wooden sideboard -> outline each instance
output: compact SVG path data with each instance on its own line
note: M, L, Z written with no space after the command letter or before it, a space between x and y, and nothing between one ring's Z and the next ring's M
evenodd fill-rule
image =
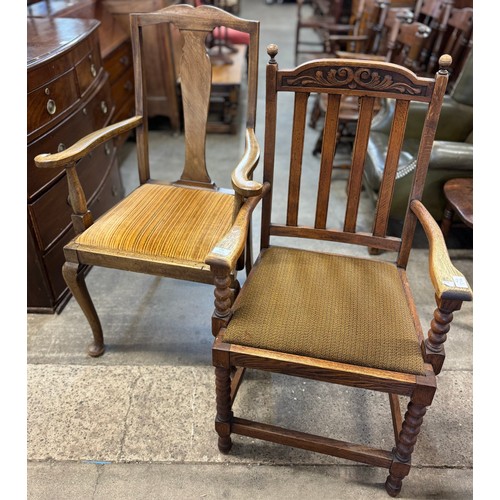
M33 160L39 153L53 153L64 149L86 134L109 124L115 115L115 106L112 99L109 77L103 66L98 30L100 24L98 20L49 17L27 17L27 110L27 170L28 264L28 312L58 312L71 296L62 277L61 268L64 262L63 247L74 235L71 223L71 208L67 200L68 190L64 169L37 169ZM123 197L123 188L117 163L117 143L108 141L79 163L77 169L92 212L97 217Z
M128 28L124 29L120 20L107 9L104 0L42 0L28 6L27 13L28 17L57 18L97 19L100 23L98 34L101 53L104 69L108 73L111 87L111 94L115 107L112 123L119 121L134 115L135 109L134 83L132 51L129 32ZM125 135L122 142L126 139Z

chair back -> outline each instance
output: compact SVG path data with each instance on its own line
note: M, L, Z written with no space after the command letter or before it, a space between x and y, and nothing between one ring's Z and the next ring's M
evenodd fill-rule
M395 32L390 38L389 45L389 49L387 53L387 60L396 64L402 65L416 72L419 67L418 59L422 51L423 47L431 32L430 28L423 23L413 22L409 24L405 22L399 22L395 28Z
M247 81L246 127L255 128L257 89L259 32L259 21L244 20L216 7L205 5L197 7L181 4L167 7L156 12L144 13L135 13L130 15L131 35L134 63L136 114L144 116L142 124L137 131L137 147L140 183L144 183L150 179L147 128L148 123L147 116L145 74L143 66L144 53L143 40L143 29L148 26L164 24L166 28L173 26L179 33L181 48L177 71L182 99L185 147L185 156L184 169L177 183L215 188L207 170L205 153L207 124L212 84L212 66L207 50L207 38L217 27L226 27L249 35ZM158 61L158 72L162 71L161 61ZM166 79L174 75L165 75Z
M455 83L464 68L472 49L473 19L473 8L464 8L460 9L454 8L451 12L448 22L448 28L442 50L453 58L454 62L454 67L450 77L450 82Z
M432 73L437 65L438 58L441 52L443 43L447 29L448 22L454 2L454 0L422 0L420 4L418 12L414 19L426 25L432 30L424 44L419 58L422 72Z
M428 103L428 110L422 132L419 152L409 201L421 199L436 127L448 78L449 56L441 57L442 68L433 79L420 77L406 68L390 63L344 59L327 59L311 61L290 70L280 70L276 61L277 47L272 45L267 48L270 58L267 68L266 101L266 125L264 151L264 182L269 182L273 191L263 199L261 233L261 248L269 247L272 237L294 237L360 245L390 251L398 252L398 262L401 267L406 267L415 229L416 218L408 209L401 237L388 236L387 231L391 204L410 103L416 101ZM358 214L362 189L362 181L375 100L382 98L395 99L395 109L387 151L380 152L385 158L385 168L371 230L357 227ZM359 117L357 122L344 209L338 207L342 200L330 200L333 162L336 151L340 99L346 96L356 97L359 103ZM304 176L302 171L308 100L313 93L324 93L328 96L319 169L317 173L309 171ZM286 175L281 168L275 170L276 136L277 121L279 117L278 99L293 98L293 114L289 163ZM273 209L272 192L286 182L286 176L288 180L286 203ZM307 219L307 212L315 213L314 218ZM310 187L313 179L317 180L316 188ZM305 209L303 218L300 210L302 205ZM338 228L332 221L337 218Z

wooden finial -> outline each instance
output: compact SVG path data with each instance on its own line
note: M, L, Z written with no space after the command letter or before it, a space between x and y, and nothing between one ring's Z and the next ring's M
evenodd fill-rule
M439 73L443 74L447 73L452 63L452 57L448 54L443 54L439 59Z
M267 47L267 52L270 57L270 59L269 63L272 64L276 64L276 63L275 59L274 59L278 52L278 46L275 44L269 44Z

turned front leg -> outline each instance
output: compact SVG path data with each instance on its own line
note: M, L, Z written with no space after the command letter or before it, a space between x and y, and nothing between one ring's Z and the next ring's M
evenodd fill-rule
M411 465L411 456L427 409L425 405L416 404L410 401L405 417L396 447L393 451L394 456L394 460L390 468L390 472L385 484L386 490L390 496L394 497L398 495L402 486L402 481L409 473Z
M221 452L225 454L229 452L232 446L232 441L230 437L231 431L231 421L233 414L231 408L231 370L223 367L215 367L216 387L216 402L217 412L215 424L215 428L219 436L218 441L218 447Z
M447 338L447 333L449 332L451 323L453 319L453 312L460 309L462 302L458 301L437 300L438 306L434 312L434 317L431 323L428 333L428 337L425 341L425 350L426 360L431 364L436 375L440 373L445 359L445 353L444 344Z
M212 332L215 338L216 337L220 329L226 326L231 316L231 306L234 299L235 291L230 287L235 285L228 270L224 268L213 268L214 280L215 288L214 292L215 298L214 304L215 308L212 318Z

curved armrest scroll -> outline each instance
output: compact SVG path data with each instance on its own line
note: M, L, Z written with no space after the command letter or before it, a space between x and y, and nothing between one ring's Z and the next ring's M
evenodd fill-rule
M243 156L239 163L234 170L231 177L233 189L239 194L244 197L251 197L261 194L263 186L262 184L251 179L251 175L258 163L260 156L260 148L252 128L247 128L245 138L245 151Z
M453 265L449 257L445 241L442 233L437 223L421 202L417 200L413 200L410 205L410 208L417 217L423 227L429 242L429 270L431 279L435 290L436 296L440 299L462 301L472 301L472 291L465 277Z
M112 138L134 128L142 123L142 116L135 116L133 117L116 123L91 133L84 137L62 152L51 154L41 154L36 156L34 160L37 167L42 168L54 168L69 165L81 159L98 146Z
M206 257L205 262L212 267L221 267L231 270L235 268L237 261L244 249L248 231L248 227L251 219L251 214L259 202L270 189L270 184L266 182L263 186L260 195L251 197L242 205L230 230L216 245Z

